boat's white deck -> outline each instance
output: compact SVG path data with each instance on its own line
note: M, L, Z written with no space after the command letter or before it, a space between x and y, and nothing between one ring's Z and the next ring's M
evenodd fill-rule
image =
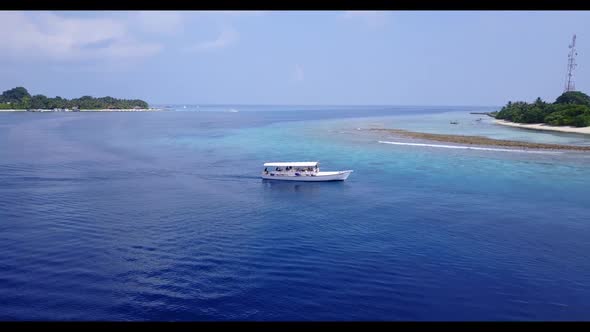
M274 172L264 173L260 176L265 179L287 180L294 181L339 181L347 179L350 174L353 170L349 170L345 171L335 171L311 173L296 175L296 172L290 173L292 172L284 173L280 172L276 173Z
M316 176L327 176L340 174L342 172L336 171L329 171L327 172L321 171L316 173Z

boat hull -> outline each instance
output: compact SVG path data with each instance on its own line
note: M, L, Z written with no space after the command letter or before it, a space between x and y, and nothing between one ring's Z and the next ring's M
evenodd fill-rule
M298 176L289 174L283 174L270 172L267 174L262 174L261 177L268 180L292 181L311 182L334 181L343 181L347 179L349 175L354 171L348 169L347 171L325 172L319 172L314 175L302 175L304 174Z

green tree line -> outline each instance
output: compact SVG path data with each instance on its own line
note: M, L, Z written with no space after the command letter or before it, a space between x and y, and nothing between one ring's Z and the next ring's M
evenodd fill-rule
M505 106L496 114L496 118L519 123L544 123L556 126L568 126L583 127L590 126L590 97L582 92L576 91L564 92L554 103L547 103L537 98L534 103L518 102L510 102Z
M0 109L52 109L57 108L66 109L122 109L145 108L149 107L148 103L142 100L120 99L109 97L104 97L96 98L89 96L85 96L73 99L66 99L58 96L54 98L47 97L43 95L30 95L28 91L23 87L17 87L3 92L0 96Z

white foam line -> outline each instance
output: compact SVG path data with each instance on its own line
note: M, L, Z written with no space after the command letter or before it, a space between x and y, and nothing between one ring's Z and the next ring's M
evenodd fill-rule
M558 154L563 152L549 151L535 151L512 149L491 148L477 147L464 146L446 145L426 144L420 143L394 142L386 141L379 141L377 142L385 144L402 145L412 146L435 147L439 148L460 149L468 149L475 150L494 151L512 152L529 153L552 154Z

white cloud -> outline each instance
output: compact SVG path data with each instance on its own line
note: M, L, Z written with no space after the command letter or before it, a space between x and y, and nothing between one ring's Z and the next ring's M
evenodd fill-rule
M265 14L267 12L262 11L248 10L244 10L240 11L207 11L202 13L209 14L217 15L230 16L261 16Z
M152 33L161 34L172 34L177 32L182 29L185 17L182 12L172 11L140 11L135 14L135 21L142 30Z
M383 26L389 21L389 12L383 11L345 11L342 16L345 19L357 21L361 22L366 25L372 28L375 28Z
M138 41L129 33L128 28L123 21L110 18L74 18L60 16L50 12L34 13L28 13L9 11L2 11L0 15L0 56L11 56L23 58L39 58L62 61L67 60L102 59L140 57L152 55L160 51L162 45Z
M297 64L296 63L294 70L294 77L296 81L304 81L305 77L305 74L303 69L301 65Z
M250 16L262 16L267 14L269 12L265 11L249 10L244 10L242 11L237 11L231 12L234 14L232 15L245 16L243 17Z
M223 29L217 38L213 40L209 41L202 42L189 48L190 51L201 52L214 50L224 48L236 42L238 38L238 34L236 30L230 27Z
M159 53L167 42L165 38L183 31L186 25L197 20L201 25L216 24L226 26L215 39L201 42L188 47L191 51L201 52L220 49L230 46L238 40L239 35L230 22L241 17L253 17L266 14L261 11L196 11L192 12L174 11L138 11L115 13L101 13L79 16L56 12L0 11L0 59L41 60L59 63L72 63L78 61L95 60L115 62L124 59L133 59L148 57Z

